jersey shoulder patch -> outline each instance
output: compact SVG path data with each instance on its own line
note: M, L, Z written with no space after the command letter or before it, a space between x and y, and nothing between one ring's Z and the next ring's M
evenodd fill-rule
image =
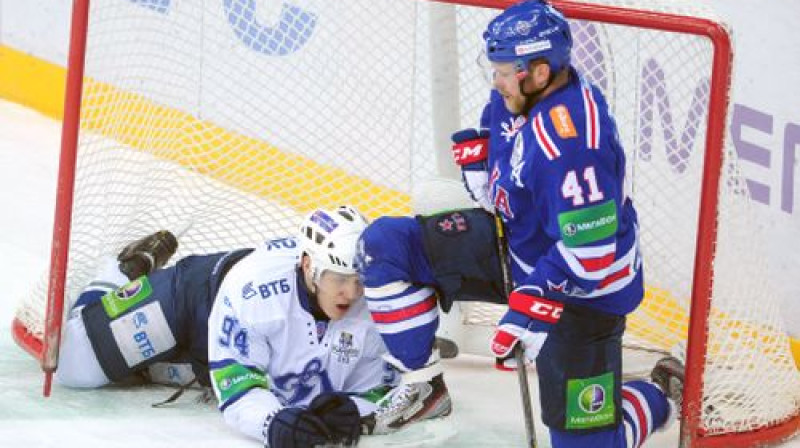
M562 139L576 138L578 134L568 108L563 104L558 104L550 109L549 114L551 120L554 128L559 137Z

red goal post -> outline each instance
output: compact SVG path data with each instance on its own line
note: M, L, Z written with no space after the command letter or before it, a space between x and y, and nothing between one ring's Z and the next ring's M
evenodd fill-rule
M424 193L417 188L431 178L452 178L446 135L475 122L489 91L473 62L480 48L480 33L495 10L514 3L506 0L342 0L332 7L321 0L309 0L307 9L284 4L277 14L290 31L260 23L253 2L235 1L196 14L162 1L132 1L117 7L75 0L73 11L66 100L50 271L38 292L33 292L12 325L16 341L43 362L46 395L56 366L63 313L93 270L93 259L116 251L133 238L163 227L183 231L178 256L229 248L292 230L298 216L316 206L350 202L373 218L383 214L407 214ZM758 226L750 223L749 198L726 134L733 54L730 31L708 11L680 1L632 0L575 2L553 0L575 25L574 64L606 93L618 123L631 168L633 195L642 223L647 293L643 306L631 316L625 343L663 352L684 346L687 369L680 442L692 447L745 447L782 440L796 433L800 424L800 384L780 320L779 299L766 287L747 280L765 272L757 242ZM492 322L496 309L463 308L465 327ZM365 74L382 89L351 85ZM113 20L158 25L115 29ZM783 391L769 395L757 386L767 380ZM318 121L299 105L305 103L326 121ZM391 28L406 17L411 30ZM329 90L314 90L322 80L330 83ZM256 218L241 210L259 210ZM107 48L92 44L107 39Z

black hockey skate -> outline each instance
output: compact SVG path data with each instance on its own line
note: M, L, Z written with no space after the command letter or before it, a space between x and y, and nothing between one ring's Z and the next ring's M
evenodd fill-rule
M163 267L175 252L177 250L178 244L176 237L170 232L166 230L161 230L131 243L122 250L118 257L119 265L120 270L131 280L147 275L156 269Z
M658 361L651 372L651 377L654 383L658 385L668 398L672 399L675 403L678 409L680 409L682 402L684 379L684 365L676 357L668 356Z

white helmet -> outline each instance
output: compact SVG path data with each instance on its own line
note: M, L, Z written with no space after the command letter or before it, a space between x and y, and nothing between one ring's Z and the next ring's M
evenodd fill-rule
M332 210L318 209L310 213L302 222L299 229L299 238L301 251L310 256L314 279L316 282L324 270L329 270L343 274L356 274L355 263L358 239L367 226L367 221L354 207L344 205Z

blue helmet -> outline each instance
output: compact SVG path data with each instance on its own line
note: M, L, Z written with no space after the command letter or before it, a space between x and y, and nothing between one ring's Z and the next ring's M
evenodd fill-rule
M572 40L569 24L561 13L543 0L524 0L507 9L492 20L483 35L486 45L486 54L490 61L503 63L514 62L520 71L527 71L530 61L540 58L546 59L553 74L569 65Z

